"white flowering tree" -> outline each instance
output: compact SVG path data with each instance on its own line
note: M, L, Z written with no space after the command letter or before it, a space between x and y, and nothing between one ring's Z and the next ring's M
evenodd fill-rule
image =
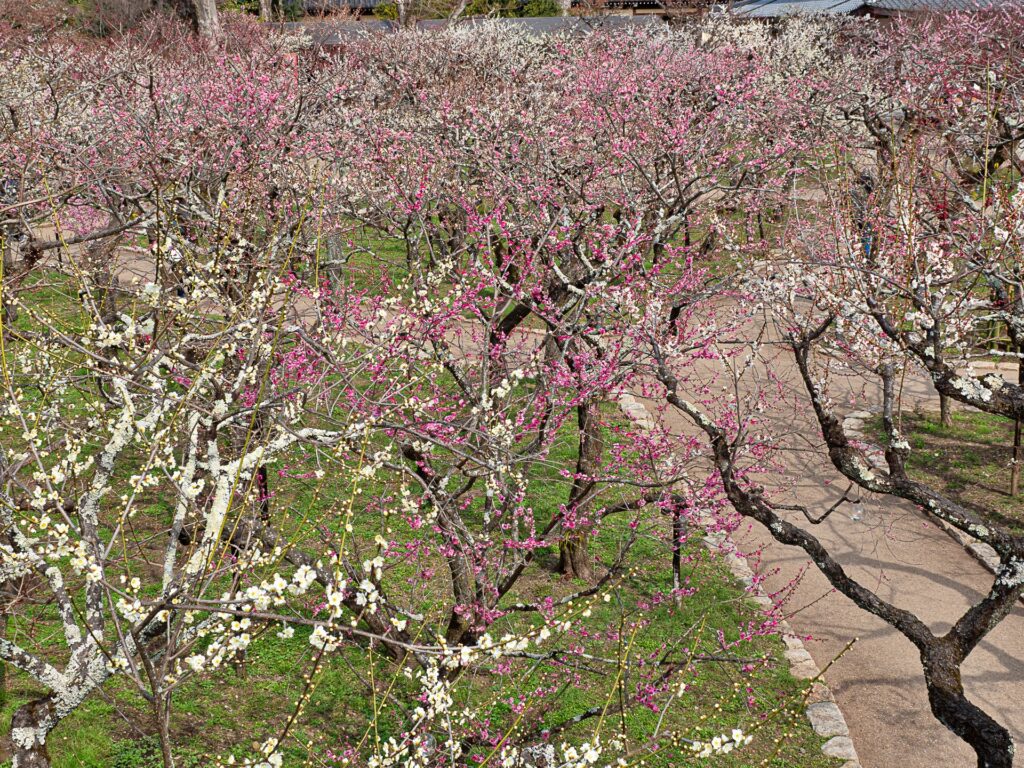
M864 64L867 81L829 84L814 154L837 159L830 168L811 167L818 194L810 205L797 206L777 245L777 264L753 266L746 282L775 322L769 333L788 347L823 441L823 452L851 488L832 507L816 510L778 503L750 471L757 444L733 415L700 404L678 385L667 362L660 375L668 402L708 436L729 499L738 511L764 524L778 542L801 547L836 589L901 632L918 650L934 716L975 750L979 766L1012 766L1015 746L1007 729L964 693L960 667L982 640L1012 610L1024 591L1024 540L1018 533L911 475L907 467L912 448L901 428L902 383L907 376L924 376L944 398L1010 419L1020 419L1024 388L1005 368L983 374L973 367L980 356L993 354L978 343L995 326L1008 340L1002 360L1019 362L1022 318L1022 207L1020 128L1022 119L1020 43L1024 20L1018 10L997 13L896 26L888 40L878 42ZM843 570L837 555L815 536L812 528L851 500L852 490L909 501L925 514L991 547L998 565L990 587L942 634L936 633L916 615L887 601ZM879 391L885 440L879 452L847 427L841 409L852 382Z

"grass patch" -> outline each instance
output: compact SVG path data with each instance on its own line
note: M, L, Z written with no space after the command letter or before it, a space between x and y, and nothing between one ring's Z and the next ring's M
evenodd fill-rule
M1012 420L986 413L958 411L953 413L953 424L949 427L943 427L937 413L904 413L902 417L903 431L912 448L907 467L914 478L927 483L990 522L1005 526L1019 533L1024 533L1024 498L1008 496L1014 425ZM869 424L871 434L880 442L886 440L880 417L876 417Z
M735 768L760 764L777 768L826 768L837 764L820 753L821 742L802 716L802 683L789 675L777 637L758 637L741 645L734 653L759 660L747 669L733 662L701 662L687 678L693 685L667 712L641 706L608 717L601 734L606 739L624 731L636 740L648 736L663 717L662 730L707 739L738 726L754 733L756 741L738 753L717 759L715 764ZM252 646L244 671L227 669L215 676L196 679L176 694L173 722L177 764L185 767L212 765L229 751L240 757L251 753L250 745L276 733L289 718L304 686L302 675L310 667L309 629L297 627L294 640L282 640L271 631ZM635 573L618 587L613 602L597 602L586 626L595 634L644 622L644 631L636 636L633 660L658 656L682 638L695 653L713 654L761 617L725 568L696 543L690 550L686 574L697 591L679 607L661 598L670 586L668 552L656 529L661 520L644 520L647 529L634 548L631 562ZM50 748L55 768L159 768L162 764L151 715L144 701L122 677L113 681L66 720L51 736ZM366 685L368 657L360 648L347 648L332 657L283 752L285 766L298 766L327 749L361 740L374 706ZM604 671L563 687L542 719L549 728L588 708L608 702L612 675ZM459 696L492 697L491 720L498 728L511 717L506 701L531 684L558 674L547 664L528 682L521 675L473 680L461 688ZM535 599L579 587L549 572L555 554L538 563L515 599ZM0 729L7 731L13 711L19 704L41 693L24 675L13 673L10 694L0 714ZM609 562L628 524L625 520L604 526L593 545L599 559ZM646 766L690 765L685 750L670 746L644 757ZM561 737L576 743L593 737L596 722L593 718L567 730ZM620 646L613 634L587 648L592 653L614 656ZM398 721L384 713L379 726L382 739L398 728ZM379 678L392 677L386 659L373 655ZM643 684L643 673L637 671L627 684L627 691ZM702 622L707 631L685 633Z
M701 659L686 667L684 679L692 685L665 712L659 700L569 726L556 740L590 741L599 722L606 740L620 733L641 744L654 730L705 739L739 726L756 737L751 746L718 762L726 766L768 765L777 768L825 768L835 763L819 753L821 742L801 715L803 684L789 675L781 643L772 636L756 636L733 649L732 644L761 623L758 611L725 569L701 547L698 536L688 551L686 578L695 592L677 607L669 597L671 579L665 517L649 507L636 521L625 515L606 519L591 546L602 565L611 565L635 524L639 537L629 556L630 575L615 585L613 601L596 601L591 614L580 619L590 654L615 659L629 639L632 651L623 689L632 697L653 678L651 661L672 652L679 658L736 654L751 661ZM296 628L294 640L281 639L272 628L251 647L245 665L191 681L175 693L172 727L178 766L209 766L231 751L240 759L253 755L253 744L280 733L304 691L313 656L306 628ZM382 682L394 679L396 696L407 703L417 688L376 652L352 645L330 656L283 749L284 765L322 765L324 752L360 742L367 736ZM48 740L55 768L155 768L162 765L151 710L126 678L115 678L60 725ZM589 709L615 700L615 667L593 667L566 677L561 663L544 662L524 676L522 665L509 674L500 671L464 680L456 696L486 701L491 731L503 732L517 720L510 703L536 686L559 686L537 718L550 729ZM313 482L272 483L285 490L273 504L291 512L287 524L297 540L337 535L352 483L341 470L320 488ZM549 520L568 499L568 482L560 470L573 465L577 426L570 418L546 459L531 466L529 501L538 522ZM418 579L416 567L439 566L435 553L388 571L391 598L426 614L428 623L443 616L452 599L442 579ZM171 511L167 499L151 488L138 496L137 545L124 556L132 567L159 554ZM351 546L357 553L374 551L373 537L380 532L401 543L414 534L388 530L372 500L396 491L392 484L370 480L356 493ZM11 620L12 637L61 667L65 664L53 606L40 606ZM534 561L504 604L567 595L583 586L552 573L558 547L553 546ZM9 695L0 707L0 733L8 733L14 709L43 693L27 676L11 670ZM53 316L74 305L69 290L56 279L38 286L36 309ZM646 766L678 766L698 762L669 738L667 746L644 756ZM402 712L384 706L372 738L385 739L402 728ZM137 446L117 468L115 485L123 487L146 455L146 446ZM531 614L512 614L496 621L492 635L520 631L537 618ZM298 473L315 467L313 453L298 447L278 463ZM95 404L96 395L83 386L74 402L85 410ZM468 524L478 526L482 510L476 504L464 510ZM118 505L112 500L103 521L105 536ZM41 388L31 405L41 408L49 400ZM614 501L621 491L613 489L601 501ZM0 742L0 765L10 745ZM69 331L81 318L69 312ZM103 439L98 433L88 449L95 450Z

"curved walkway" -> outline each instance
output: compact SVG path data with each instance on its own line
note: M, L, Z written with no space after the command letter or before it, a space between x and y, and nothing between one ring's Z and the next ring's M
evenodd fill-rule
M855 645L827 671L825 678L844 714L863 768L953 768L977 765L974 753L931 715L917 649L894 629L835 592L802 550L777 544L762 526L747 520L733 538L740 551L748 553L752 569L766 575L765 588L774 593L799 578L786 603L787 618L797 634L812 637L805 644L820 668L826 666L856 637ZM892 498L864 494L859 515L848 504L814 527L797 512L791 520L802 523L827 546L850 574L891 602L914 612L936 632L945 632L967 607L986 593L994 578L961 546L909 504ZM1020 605L983 641L962 667L967 696L1009 728L1020 753L1024 755L1024 608ZM808 402L806 408L776 414L780 431L788 434L784 476L777 480L786 502L798 501L813 511L830 507L848 485L819 449L817 426ZM922 400L931 409L937 409L937 398L928 381L909 382L904 392L905 409ZM849 388L871 403L878 395L852 379ZM681 420L675 426L688 433L692 428ZM801 385L793 381L792 393Z
M976 759L967 746L935 720L929 709L917 650L904 637L886 624L854 605L848 598L834 591L801 550L776 544L763 529L749 528L736 537L738 546L749 551L762 545L768 589L780 589L802 571L803 577L787 604L790 622L796 632L813 636L806 646L820 667L828 663L852 639L859 638L853 648L830 668L825 676L846 718L864 768L935 768L939 766L973 766ZM865 498L861 520L854 520L846 507L813 530L852 575L874 588L881 597L914 612L936 632L943 632L973 602L987 591L993 577L957 543L908 505ZM964 664L964 683L969 697L1010 729L1016 743L1024 745L1024 610L1019 606L987 637ZM805 504L831 504L834 498L816 480L836 473L795 457L790 470L799 480L793 494Z

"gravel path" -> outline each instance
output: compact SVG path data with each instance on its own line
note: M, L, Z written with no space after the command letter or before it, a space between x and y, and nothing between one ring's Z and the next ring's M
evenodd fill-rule
M819 666L824 668L855 637L858 641L824 676L846 718L863 768L941 768L977 765L973 751L931 716L917 649L895 630L834 591L802 550L777 544L762 526L749 522L734 538L741 552L763 552L760 564L750 561L755 570L767 574L767 590L778 591L799 575L803 574L786 607L795 633L813 636L805 645ZM865 495L858 515L847 505L816 526L809 525L798 512L792 519L803 522L834 553L845 569L888 601L917 613L935 632L944 632L970 604L987 592L993 577L962 547L910 505L887 497ZM1024 607L1018 607L987 637L963 665L963 679L969 697L1009 728L1019 751L1024 749ZM785 499L820 511L830 507L848 485L819 450L808 450L818 444L817 428L809 403L795 415L791 410L776 414L778 432L789 434L786 455ZM903 392L905 409L919 401L930 410L937 410L937 397L926 380L908 381ZM862 394L861 407L877 404L880 394L851 379L849 389ZM676 424L681 431L692 430L681 420ZM801 391L795 378L790 392Z

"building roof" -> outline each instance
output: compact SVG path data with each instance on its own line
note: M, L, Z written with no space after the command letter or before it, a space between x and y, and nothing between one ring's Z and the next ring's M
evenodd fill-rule
M729 12L745 18L770 18L798 14L846 15L856 13L886 14L982 10L1000 6L1024 4L1024 0L735 0L727 5L722 3L716 7L719 12ZM514 28L521 28L533 34L583 34L598 29L613 29L662 24L654 15L631 16L603 15L586 17L564 16L558 17L508 18L487 19ZM298 22L279 24L283 28L307 33L316 45L332 45L360 34L395 31L397 27L395 22L383 20L339 22ZM304 0L307 10L322 13L340 9L370 10L390 0ZM605 0L611 6L658 6L661 0ZM417 28L436 29L451 23L444 19L417 22ZM460 25L482 23L480 18L462 18L455 22Z
M742 0L732 5L732 12L738 15L754 18L762 18L789 15L801 13L808 14L820 14L843 15L850 14L866 5L866 0Z
M1021 4L1022 0L869 0L867 4L874 8L898 12L931 11L938 12L982 10L997 7L1001 5L1014 5Z
M1022 4L1024 0L740 0L731 6L731 12L737 15L752 18L770 18L801 13L812 14L846 15L857 12L871 13L876 12L883 14L982 10L1008 4Z

